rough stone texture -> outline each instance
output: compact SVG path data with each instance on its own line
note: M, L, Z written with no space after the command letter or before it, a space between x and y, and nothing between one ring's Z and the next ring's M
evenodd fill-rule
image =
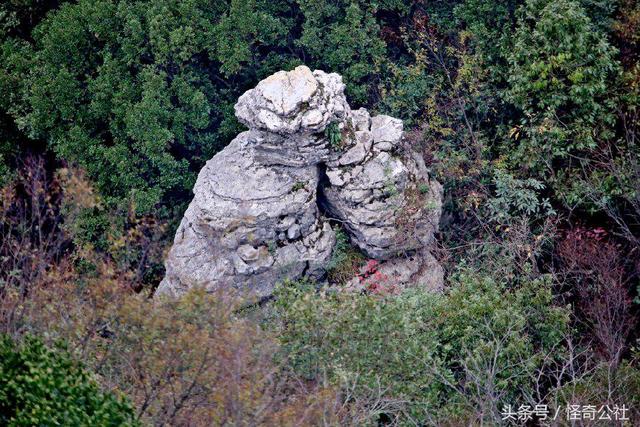
M441 186L430 177L421 157L402 148L402 121L386 116L371 117L364 108L352 112L346 101L341 76L299 66L292 71L275 73L241 96L235 107L236 117L250 128L236 137L226 148L209 160L199 174L194 190L194 197L183 218L166 261L166 275L159 288L160 293L179 294L194 286L202 286L211 291L221 288L234 288L250 291L261 297L270 295L276 283L286 278L295 280L305 276L322 280L335 243L335 236L327 216L342 222L352 241L370 258L383 260L378 268L402 286L412 284L438 289L442 286L442 269L429 252L440 217ZM330 123L337 123L341 132L341 147L331 147L323 131Z
M351 119L356 131L369 131L371 126L371 118L369 113L365 108L361 108L353 111L352 110Z
M349 111L349 107L343 94L344 88L341 77L335 73L329 74L318 70L311 72L307 66L299 66L290 72L280 71L261 81L255 88L244 93L239 99L235 107L235 113L238 119L249 128L284 134L321 132L331 121L340 121L346 117Z
M427 247L433 243L434 234L438 228L441 211L442 187L434 180L430 179L426 166L420 157L412 154L404 155L380 150L373 137L374 145L357 157L359 162L354 162L352 152L356 147L365 146L360 142L371 138L358 135L356 145L336 160L327 162L328 185L322 187L322 205L331 216L343 222L349 233L353 242L369 257L375 259L387 259L395 257L402 253ZM385 133L398 139L385 141L394 146L399 144L402 132ZM376 116L371 121L376 124ZM359 134L364 134L368 131L360 131Z
M194 189L194 197L181 222L166 263L166 276L158 289L162 292L180 293L193 286L202 286L212 290L221 287L243 288L262 296L269 295L276 281L285 277L296 279L306 275L321 278L335 242L335 236L327 221L320 218L316 201L316 192L319 177L317 166L296 167L274 166L267 167L257 160L256 142L261 140L261 134L249 131L241 134L226 148L208 161L200 173Z
M345 284L344 289L348 291L357 291L370 290L372 286L381 286L390 290L401 290L407 286L422 287L435 292L443 290L444 281L444 272L442 268L435 258L426 250L422 249L410 254L408 254L382 262L375 268L376 273L367 277L367 266L363 266L360 270L358 275Z
M371 118L371 131L374 143L377 149L383 151L389 151L393 149L395 145L399 143L402 137L403 131L403 124L401 120L384 115L381 115Z

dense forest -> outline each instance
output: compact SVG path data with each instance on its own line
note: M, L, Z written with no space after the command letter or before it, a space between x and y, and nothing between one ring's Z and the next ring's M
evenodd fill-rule
M640 422L640 141L640 2L628 0L4 0L0 12L0 425L608 425L604 417L633 426ZM330 291L307 281L281 283L272 300L251 306L236 295L193 291L179 299L152 297L164 273L163 261L189 201L199 169L243 130L232 109L239 96L270 74L302 65L342 75L350 105L403 119L408 143L421 154L444 189L444 208L435 254L445 271L446 290L439 294L415 288L401 293L367 292L358 295ZM368 260L340 233L329 273L334 284L347 279Z

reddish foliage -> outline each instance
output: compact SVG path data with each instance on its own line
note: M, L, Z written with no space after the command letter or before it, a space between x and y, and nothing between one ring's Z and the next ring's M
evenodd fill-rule
M400 45L402 44L402 37L398 34L397 30L389 26L382 26L380 33L381 38L387 43L387 45L391 44Z
M634 0L623 0L620 5L617 18L613 25L614 34L614 38L621 54L620 59L626 69L630 69L634 67L640 59L640 5Z
M567 233L559 245L558 252L564 268L564 272L574 285L578 308L591 330L593 337L598 344L598 350L604 360L616 365L619 361L635 321L631 308L632 301L627 290L627 277L621 251L621 245L611 241L608 232L601 228L591 228L578 227Z
M360 283L366 291L372 294L381 295L397 294L399 290L397 286L391 280L387 274L382 273L379 269L380 264L379 261L371 259L367 263L362 272L357 276Z

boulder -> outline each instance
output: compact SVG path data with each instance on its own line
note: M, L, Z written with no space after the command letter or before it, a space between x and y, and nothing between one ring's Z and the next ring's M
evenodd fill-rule
M283 134L306 133L321 132L331 121L341 121L349 114L349 107L344 96L344 85L340 76L334 73L330 74L317 70L313 72L306 66L300 66L289 72L280 71L261 81L256 87L244 93L239 99L235 107L236 117L249 128Z
M195 196L184 215L165 263L166 275L157 292L178 295L195 286L202 286L211 291L223 288L232 288L250 292L259 297L268 297L277 283L285 279L297 280L303 276L322 281L336 241L330 220L336 220L343 224L353 243L371 258L381 260L379 268L389 271L402 285L419 284L438 290L442 282L442 270L429 252L440 217L441 187L430 176L419 155L400 153L403 121L387 116L370 117L366 109L351 111L344 95L344 85L339 75L300 66L291 71L275 73L241 96L235 107L236 117L250 129L238 135L229 145L207 162L200 172L193 191ZM339 132L340 146L327 134L330 123L338 125L330 131Z
M371 127L371 118L369 113L365 108L360 108L360 109L352 111L351 120L353 124L356 131L369 131Z
M269 295L277 281L285 277L295 280L304 275L321 278L335 242L335 236L328 222L320 217L316 200L319 175L317 166L291 167L274 165L266 167L257 160L256 140L260 140L260 134L249 131L241 134L228 146L210 160L200 172L194 190L194 197L180 224L166 262L166 275L159 288L160 292L179 294L193 286L202 286L210 290L227 287L250 291L261 297Z
M441 212L442 188L438 182L430 178L427 168L421 158L410 151L405 154L387 152L378 150L373 137L374 145L361 158L360 162L352 162L351 149L335 160L327 162L325 185L321 187L321 205L330 217L340 220L348 231L353 242L370 258L382 260L396 257L403 253L427 247L433 243L434 235L438 228ZM402 134L395 133L394 138L386 141L393 145L399 144ZM376 123L375 116L371 122Z
M389 151L393 149L401 140L403 133L403 124L401 120L385 115L379 115L371 118L371 131L374 144L378 150Z

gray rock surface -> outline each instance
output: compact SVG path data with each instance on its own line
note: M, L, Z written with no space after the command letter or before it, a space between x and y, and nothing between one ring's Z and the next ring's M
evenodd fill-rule
M403 124L401 120L385 115L380 115L371 118L371 131L374 143L377 148L382 151L390 151L400 142L403 132Z
M442 285L442 270L429 252L440 217L441 186L431 178L420 157L413 154L401 154L402 121L386 116L371 117L365 109L351 111L344 95L344 85L340 76L299 66L292 71L275 73L241 96L235 107L236 117L250 129L238 135L227 147L212 158L200 172L194 190L194 197L183 218L166 261L166 275L157 292L177 295L196 285L211 291L222 288L242 289L261 297L270 296L276 283L286 278L294 280L304 277L323 278L335 244L335 235L327 216L342 222L353 243L372 259L382 260L379 268L389 272L400 285L419 284L438 290ZM331 146L324 130L332 123L337 123L341 133L341 147Z
M200 172L194 190L194 197L181 222L166 263L166 275L158 291L178 294L193 286L201 286L211 290L225 286L254 292L259 296L269 296L275 283L285 277L297 279L304 275L321 278L335 242L334 233L327 221L320 217L316 200L319 175L317 166L292 167L271 165L267 167L258 160L256 142L261 140L260 133L249 131L241 134L228 146L210 160Z
M344 96L344 85L340 76L334 73L330 74L317 70L313 72L306 66L299 66L290 72L280 71L261 81L255 88L244 93L239 99L235 107L235 113L238 119L249 128L284 134L321 132L331 121L340 121L348 115L349 107Z
M369 148L364 155L358 156L358 162L353 161L352 148L336 160L327 162L328 185L322 187L322 206L332 217L340 220L349 232L352 240L368 257L375 259L390 259L408 251L414 251L431 245L438 227L441 214L442 189L439 183L429 177L428 171L421 158L413 153L403 154L380 150L374 135L374 145ZM397 120L385 116L384 122L393 124L393 131L378 133L384 135L385 141L394 147L401 143L402 132L397 131ZM360 134L355 148L361 145ZM372 123L380 122L373 116ZM359 134L368 133L360 130Z

